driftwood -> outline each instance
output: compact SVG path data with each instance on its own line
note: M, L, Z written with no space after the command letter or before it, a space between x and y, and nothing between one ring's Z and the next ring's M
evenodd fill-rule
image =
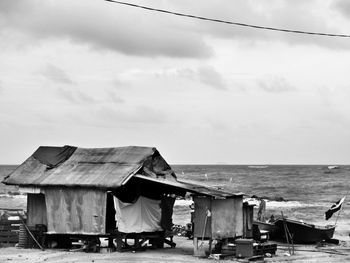
M332 250L327 249L329 250L319 249L299 249L299 248L294 251L314 252L323 253L324 253L340 255L348 255L350 254L342 253L340 252L336 250L334 250L330 249ZM280 248L279 246L279 249L285 250L288 248L284 247Z

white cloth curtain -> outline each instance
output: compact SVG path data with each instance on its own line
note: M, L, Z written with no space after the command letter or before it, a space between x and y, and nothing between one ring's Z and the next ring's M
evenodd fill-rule
M161 231L162 229L160 225L161 215L160 200L155 200L140 196L135 203L125 203L121 202L118 198L114 197L114 201L116 213L116 218L118 230L125 233L135 233L148 232Z

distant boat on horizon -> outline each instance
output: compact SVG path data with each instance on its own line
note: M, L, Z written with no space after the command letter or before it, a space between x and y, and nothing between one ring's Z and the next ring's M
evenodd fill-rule
M326 167L330 170L337 169L339 169L339 166L335 165L333 165Z
M259 169L264 169L270 167L267 165L249 165L248 168Z

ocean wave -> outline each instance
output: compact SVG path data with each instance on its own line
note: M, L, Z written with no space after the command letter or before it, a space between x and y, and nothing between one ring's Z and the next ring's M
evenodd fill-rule
M285 208L290 208L311 207L323 207L329 205L328 203L309 203L297 201L272 201L265 199L264 199L266 203L266 209ZM179 207L189 207L192 203L193 205L193 200L183 199L176 199L175 202L174 206ZM15 200L13 199L21 200L21 201L26 199L28 197L25 195L18 195L4 194L0 194L0 199L10 199ZM251 205L254 205L259 208L260 200L253 198L246 198L242 201L247 202Z
M284 202L272 201L267 201L266 203L266 207L269 208L291 208L310 207L323 207L324 205L320 203L308 203L296 201L288 201Z
M287 208L291 208L312 207L323 207L326 205L323 203L309 203L297 201L273 201L265 200L266 204L266 209ZM174 206L183 207L187 207L194 203L193 202L192 200L188 200L178 199L180 200L176 200ZM250 205L254 205L259 208L260 201L256 199L252 198L248 198L243 200L245 201L243 202L248 202Z
M5 209L3 210L12 209L26 209L27 203L27 196L25 195L18 195L4 194L0 194L0 209Z
M21 194L16 195L10 194L0 194L0 198L9 198L13 199L18 198L26 198L28 197L24 194L25 195Z
M266 209L283 208L292 208L311 207L322 207L326 205L323 203L311 203L296 201L272 201L265 199L264 199L266 203ZM260 200L253 198L247 198L243 200L251 205L254 205L259 208Z

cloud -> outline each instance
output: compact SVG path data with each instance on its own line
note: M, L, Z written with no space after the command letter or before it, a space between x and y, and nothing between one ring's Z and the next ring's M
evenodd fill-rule
M349 28L349 24L344 24L334 19L334 14L329 12L330 4L328 1L309 1L297 0L293 1L285 0L271 0L253 1L241 0L235 1L234 5L228 0L221 1L220 5L212 1L201 1L200 5L194 2L190 5L187 1L176 1L177 5L176 10L185 11L188 13L206 17L228 21L268 27L305 31L340 34L349 33L345 31ZM192 29L197 31L204 35L208 35L224 39L231 39L245 43L250 45L260 41L271 42L281 42L296 45L314 45L327 48L349 49L348 43L342 38L315 36L291 33L272 31L226 24L194 20Z
M194 81L198 82L215 89L221 90L226 89L226 83L224 77L214 67L209 65L205 65L197 68L172 68L164 70L155 71L151 73L158 78L164 77L167 78L182 78L187 80Z
M212 87L216 89L225 89L226 87L224 80L221 74L214 69L214 68L210 66L205 66L207 67L200 67L198 70L198 75L200 82L201 82Z
M98 101L91 96L89 96L87 92L83 92L77 89L75 89L63 88L61 87L56 90L57 95L62 98L66 101L71 103L74 104L85 104L94 103Z
M210 65L205 65L198 67L173 67L157 69L134 69L124 74L130 82L143 80L145 81L151 79L157 81L162 81L174 83L178 81L185 80L186 85L192 82L196 84L200 83L200 86L206 86L218 90L223 90L227 88L226 80L222 74L214 67ZM194 85L195 87L199 85Z
M20 33L28 38L20 42L31 46L33 41L39 42L50 39L66 39L99 50L115 51L128 55L151 57L208 58L214 55L215 46L210 46L208 39L213 38L228 39L251 44L259 41L314 45L330 48L337 48L344 49L350 47L344 39L276 32L243 27L162 14L145 10L109 3L105 1L91 1L85 0L67 1L12 0L0 2L0 35L7 39L16 36ZM329 11L329 5L328 1L272 0L253 1L241 0L235 1L235 6L228 0L223 0L220 5L208 0L194 1L190 3L186 0L172 1L153 1L149 6L157 7L190 14L236 22L272 27L321 32L341 33L348 28L349 24L339 25L333 18ZM339 9L346 13L349 8L346 1L338 1Z
M76 90L76 97L80 103L81 102L87 104L96 102L97 100L93 98L94 97L88 95L87 92L83 92L80 90Z
M108 125L115 126L116 123L120 127L121 123L126 124L144 125L147 124L160 124L166 122L166 117L162 111L146 106L138 106L130 109L115 107L103 106L95 111L94 115L94 119L96 123L103 125Z
M19 9L22 9L20 8L26 6L28 7L25 2L18 0L14 0L10 1L0 1L0 12L6 13L15 11Z
M56 66L51 64L47 64L43 70L41 72L42 75L48 79L56 83L67 84L74 84L74 82L68 75L65 71L61 69Z
M116 92L112 90L107 90L106 89L104 93L98 92L97 95L95 90L84 89L84 90L74 87L60 87L56 89L56 94L63 100L72 104L87 105L96 104L96 105L112 103L115 104L120 104L125 103L125 100L119 96L117 96Z
M294 91L297 89L291 85L285 78L277 76L274 76L263 79L256 80L259 87L263 90L267 92L274 93L282 93L287 92Z
M350 2L347 0L340 0L333 2L332 7L336 10L340 12L345 18L349 19L350 11Z
M72 91L68 89L64 88L60 88L56 91L58 95L58 96L69 102L74 103L78 102L77 101L77 100L74 95Z
M106 93L108 100L112 101L114 103L124 103L125 101L125 100L118 96L116 94L114 91L106 91Z
M196 71L190 68L180 68L175 70L175 75L179 76L177 77L193 80L196 78Z
M113 81L113 86L118 89L121 88L130 87L130 83L119 78L115 78Z
M174 27L170 28L165 17L156 16L134 9L112 4L104 1L67 1L63 0L58 2L30 0L23 4L22 1L14 0L2 5L0 23L0 32L9 29L22 33L40 40L51 38L66 38L82 44L86 44L97 49L117 51L128 55L149 56L187 57L204 58L212 55L211 49L198 34Z

